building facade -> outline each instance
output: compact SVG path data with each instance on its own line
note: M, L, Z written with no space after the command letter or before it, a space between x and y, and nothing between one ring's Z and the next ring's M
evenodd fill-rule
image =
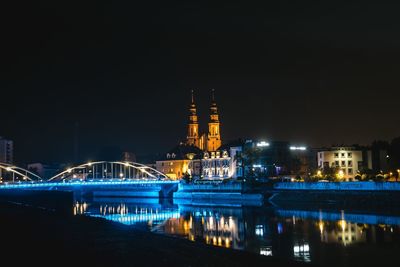
M181 179L187 175L193 178L229 178L236 175L238 171L235 165L237 163L230 157L231 153L230 148L221 149L222 144L219 115L217 105L215 98L214 90L212 90L212 99L208 127L208 133L201 133L198 120L197 109L194 97L194 93L192 89L191 94L191 102L189 106L189 118L187 126L187 133L185 141L161 157L156 163L156 169L164 173L172 179Z
M13 155L14 157L13 151L14 153L13 141L5 139L6 138L0 137L0 163L4 163L11 164L13 163Z
M156 169L161 172L165 173L168 177L174 180L181 179L186 175L193 176L201 176L201 159L203 155L203 151L194 145L190 145L182 143L171 150L164 155L156 161Z
M343 146L341 147L334 147L327 149L323 149L318 152L317 161L318 159L318 167L320 170L324 170L332 168L337 170L338 178L345 180L353 179L361 170L366 169L372 169L372 163L371 152L364 150L360 148Z
M202 171L201 177L204 179L219 179L236 178L243 177L243 168L242 163L239 156L241 154L243 146L238 145L234 146L226 145L220 149L216 151L209 152L205 152L201 161Z
M313 164L310 162L315 161L316 155L314 156L313 150L309 149L305 146L294 145L289 142L283 141L278 141L268 142L261 140L246 140L244 147L243 157L245 161L245 170L246 176L254 176L266 178L286 176L306 176L311 170Z

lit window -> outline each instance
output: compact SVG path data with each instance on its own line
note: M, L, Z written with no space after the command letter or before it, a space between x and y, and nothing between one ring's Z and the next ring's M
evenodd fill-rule
M353 163L350 159L348 162L348 166L351 167L353 166Z

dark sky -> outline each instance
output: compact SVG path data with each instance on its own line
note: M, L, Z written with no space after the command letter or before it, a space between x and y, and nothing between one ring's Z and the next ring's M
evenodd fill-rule
M0 134L15 141L15 159L20 162L39 161L71 161L73 157L73 143L74 123L79 121L81 158L86 160L103 148L112 145L141 155L167 151L185 136L190 90L195 87L202 124L206 126L211 89L215 88L221 115L223 139L248 138L263 138L267 140L287 140L311 146L330 145L336 143L356 143L367 144L376 139L388 140L400 135L400 5L390 5L380 1L265 1L243 5L232 1L228 4L188 3L177 4L167 1L143 1L107 2L87 1L13 1L1 7L0 110L1 117Z

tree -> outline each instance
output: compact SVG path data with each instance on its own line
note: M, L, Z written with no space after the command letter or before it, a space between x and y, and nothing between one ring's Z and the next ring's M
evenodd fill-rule
M300 174L301 167L302 163L301 160L297 157L293 157L291 161L291 173L295 175L300 176L299 174Z
M375 178L375 174L373 170L372 169L364 168L362 170L361 168L359 175L361 176L361 180L364 181L373 180Z

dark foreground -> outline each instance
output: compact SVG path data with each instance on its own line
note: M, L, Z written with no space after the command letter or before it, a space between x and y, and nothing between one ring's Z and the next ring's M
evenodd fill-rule
M40 209L0 202L0 216L2 251L1 263L8 262L10 266L20 266L29 264L31 266L146 266L272 266L310 266L307 264L282 260L274 258L261 256L243 251L235 251L222 248L213 247L180 239L154 234L98 219L81 216L67 216Z

